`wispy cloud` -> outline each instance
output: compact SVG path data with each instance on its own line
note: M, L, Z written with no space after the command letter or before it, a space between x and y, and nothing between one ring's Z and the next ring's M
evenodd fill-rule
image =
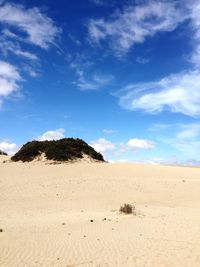
M103 131L102 132L109 135L117 133L119 131L112 129L103 129Z
M188 6L191 22L191 26L193 30L193 37L194 49L192 55L190 59L193 64L198 67L200 67L200 4L199 0L195 0L191 2L189 2Z
M102 6L106 4L107 3L103 0L90 0L90 2L91 2L98 6Z
M25 71L29 75L34 78L37 77L41 76L42 73L41 70L37 69L36 70L31 66L27 64L23 64L23 68L22 66L23 71Z
M120 105L124 108L130 110L142 110L148 113L152 113L156 114L165 110L176 113L180 113L189 116L195 117L200 115L200 27L200 16L198 11L200 11L200 1L189 2L185 2L184 8L181 6L174 8L173 22L175 18L179 18L179 15L182 14L182 19L175 20L178 23L172 24L176 26L185 19L189 20L193 41L193 50L189 57L192 64L190 70L164 77L157 81L152 81L144 83L129 84L117 93Z
M21 44L5 39L4 35L3 37L2 35L0 38L0 49L2 52L4 56L6 56L10 54L12 54L28 60L38 61L39 59L37 55L28 51L23 50L20 45Z
M104 18L90 20L88 27L90 37L94 43L99 43L107 41L118 55L122 55L126 53L136 44L143 43L148 37L152 37L160 32L174 31L179 25L187 20L190 25L193 41L193 50L189 57L189 59L192 64L191 69L180 73L167 76L156 81L152 81L144 83L130 84L126 86L116 94L119 98L119 102L122 107L129 110L135 110L139 109L149 113L158 113L167 110L176 113L181 113L185 115L194 117L200 115L200 38L200 2L198 0L194 1L184 1L184 5L180 5L179 1L170 2L162 1L150 1L142 5L129 6L106 19ZM141 64L147 64L149 59L137 57L136 61Z
M30 50L33 45L46 50L56 44L58 35L62 31L55 25L54 21L45 14L38 8L26 8L25 6L16 4L10 2L0 1L0 24L1 28L0 49L4 56L14 55L17 56L19 65L22 70L21 65L25 63L29 74L33 77L37 76L38 71L33 68L32 63L39 61L39 56ZM19 67L14 65L9 62L1 61L0 64L0 104L2 104L4 99L20 89L20 82L22 79L18 71ZM23 48L25 43L27 49Z
M160 112L164 110L169 110L172 112L178 112L190 116L195 116L200 115L200 72L196 70L190 72L175 74L164 78L156 82L150 82L139 84L131 84L118 93L120 104L123 108L131 110L141 109L149 113L156 113Z
M80 46L82 45L80 41L73 35L72 34L68 34L69 39L75 44L75 45Z
M153 126L149 129L153 134L156 138L157 142L158 142L163 145L167 145L168 149L172 150L171 149L171 148L175 149L176 153L177 154L178 154L179 161L191 161L191 162L195 160L199 162L200 160L199 149L200 151L200 126L199 122L194 122L196 123L186 123L164 124L157 124Z
M77 86L81 91L94 90L98 90L102 88L111 83L114 79L115 78L111 75L108 75L96 73L91 70L92 65L93 65L90 61L86 60L82 64L82 61L84 61L84 56L80 57L77 61L72 62L70 65L71 69L74 69L76 73L77 77L77 80L72 83Z
M88 90L97 90L109 84L113 79L114 78L110 75L100 75L94 74L94 75L87 78L84 75L80 75L77 82L74 83L79 87L79 89L83 91Z
M136 58L136 62L140 64L144 65L150 62L151 59L149 58L139 57L139 56Z
M142 43L149 37L153 36L160 32L173 31L180 23L186 19L187 14L176 8L176 1L168 3L163 1L161 2L155 1L151 1L146 4L138 6L130 6L126 7L121 11L119 11L111 16L107 19L102 18L96 19L91 19L88 26L89 35L92 41L99 44L102 41L108 41L108 42L117 55L122 55L128 52L135 44Z
M194 124L183 124L178 127L177 126L177 130L175 136L169 137L169 140L167 137L166 141L180 151L185 157L194 159L199 160L200 160L199 152L200 148L200 125L196 123L192 123Z
M9 27L9 33L10 33L8 37L13 38L18 38L24 41L38 46L47 50L51 45L56 43L56 38L60 31L55 25L52 19L45 14L41 12L38 8L34 8L26 9L24 6L11 3L4 3L0 5L0 21L4 26ZM25 37L22 39L21 35L18 35L18 30L19 31L25 34Z

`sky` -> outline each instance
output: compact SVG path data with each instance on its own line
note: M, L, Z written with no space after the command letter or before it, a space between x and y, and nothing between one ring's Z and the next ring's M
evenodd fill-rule
M200 165L200 0L62 0L28 0L8 1L0 0L0 149L12 155L25 143L32 140L50 140L68 137L81 138L104 155L105 159L111 162L141 162L171 164Z

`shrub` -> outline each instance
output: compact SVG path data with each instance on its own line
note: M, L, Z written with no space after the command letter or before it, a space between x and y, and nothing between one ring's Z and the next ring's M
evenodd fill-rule
M127 214L134 214L135 216L135 206L128 204L124 204L124 205L120 207L120 212Z
M42 154L43 153L45 153L47 159L51 160L60 161L66 161L84 157L83 156L83 154L85 154L89 156L93 159L101 161L104 161L103 156L99 153L97 152L90 146L87 143L80 139L68 138L64 138L64 139L49 141L35 141L29 142L22 146L22 147L11 159L14 161L31 161L36 157Z
M6 156L9 155L5 152L1 150L0 151L0 155L4 155Z

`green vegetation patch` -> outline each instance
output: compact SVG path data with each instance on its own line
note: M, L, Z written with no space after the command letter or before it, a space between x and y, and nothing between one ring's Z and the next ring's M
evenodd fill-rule
M43 153L45 153L46 157L49 160L62 161L74 160L78 158L82 158L84 154L89 156L90 157L95 160L101 161L105 161L102 155L94 150L94 149L81 139L68 138L64 138L64 139L49 141L33 141L29 142L22 146L22 147L11 159L11 160L16 161L20 161L27 162L31 161L35 159L35 157L39 156Z

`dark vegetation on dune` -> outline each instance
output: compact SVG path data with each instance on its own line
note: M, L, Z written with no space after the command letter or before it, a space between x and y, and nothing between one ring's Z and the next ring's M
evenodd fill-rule
M136 215L136 210L134 205L128 204L125 203L123 206L121 206L119 211L122 213L127 214L131 214Z
M6 156L9 155L5 152L1 150L0 151L0 155L4 155Z
M22 146L22 147L11 159L14 161L22 161L24 162L29 161L27 162L34 160L34 158L42 154L43 153L45 153L46 157L49 160L62 161L74 160L80 158L82 158L84 153L90 157L90 158L101 161L104 161L103 156L99 153L97 152L90 146L87 143L80 139L68 138L64 138L64 139L49 141L33 141L29 142Z

